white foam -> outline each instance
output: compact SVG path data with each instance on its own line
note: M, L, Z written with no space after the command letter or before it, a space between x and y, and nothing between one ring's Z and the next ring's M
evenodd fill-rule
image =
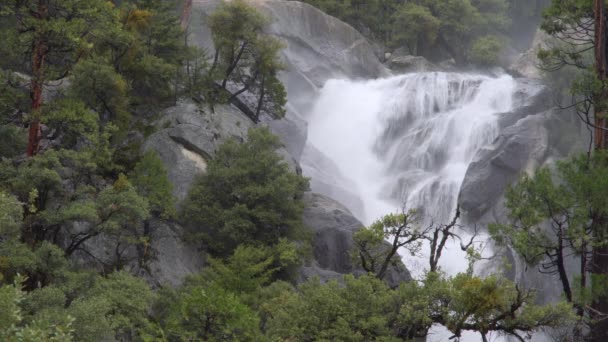
M353 189L344 189L359 196L363 202L365 209L348 208L367 225L389 212L399 211L404 202L410 208L421 208L434 222L447 223L454 214L458 193L468 167L479 149L493 141L498 135L498 114L512 110L516 81L508 75L493 77L471 74L434 72L411 74L370 81L330 80L323 87L312 111L308 116L309 126L308 142L337 164L342 177L349 177L343 184L352 184ZM441 267L448 275L465 271L467 267L465 256L457 243L447 246L441 260ZM404 256L404 261L414 276L420 276L428 265L426 256L419 258ZM451 335L440 327L434 327L428 341L447 340ZM467 333L461 341L480 341L479 334ZM319 165L309 167L318 169Z

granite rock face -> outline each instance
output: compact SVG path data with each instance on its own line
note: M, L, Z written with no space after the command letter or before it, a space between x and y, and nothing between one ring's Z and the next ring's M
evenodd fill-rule
M195 247L184 243L182 239L183 229L180 225L171 222L157 221L153 221L150 225L151 234L150 239L152 242L150 249L152 252L150 263L144 268L140 269L139 273L146 278L153 284L157 286L168 286L177 287L181 284L186 276L192 274L199 272L205 265L204 254Z
M551 95L544 89L532 96L530 103L513 112L503 114L500 119L501 133L495 141L478 152L474 160L469 166L460 191L459 202L467 220L475 223L482 224L505 221L506 211L503 204L503 195L506 188L515 182L525 173L531 174L539 167L551 164L555 161L583 151L587 148L588 134L574 112L552 108Z
M518 56L508 69L512 73L518 76L536 79L542 78L542 73L539 68L540 62L537 55L540 49L548 47L548 43L553 39L549 35L540 29L538 29L534 37L531 48L527 51Z
M135 228L142 237L145 230L149 236L150 245L146 247L138 247L130 246L126 248L113 236L101 234L86 241L83 245L81 250L77 250L72 257L75 262L84 267L101 271L108 271L107 266L120 265L124 269L145 279L154 287L160 287L167 286L176 287L182 284L186 276L199 272L205 265L204 254L195 247L187 244L182 239L183 228L177 223L155 219L151 219L146 228L142 225ZM87 227L79 224L74 224L73 230L83 229Z
M180 201L185 198L191 185L197 174L205 171L207 166L207 160L213 156L219 145L230 138L245 140L249 129L255 125L234 107L225 105L215 107L215 112L203 109L196 103L189 101L183 101L165 111L158 122L159 130L148 138L144 144L144 150L153 150L158 153L168 172L170 180L174 187L174 195Z
M495 142L490 146L483 149L478 153L478 157L469 167L464 181L461 187L460 198L461 209L466 212L470 220L476 221L497 203L506 188L520 177L523 172L534 169L544 162L548 152L549 133L544 123L554 114L552 110L524 118L511 127L505 129Z
M307 120L300 114L307 112L318 90L328 79L341 77L369 79L389 75L388 71L380 62L372 45L355 29L309 5L295 1L271 0L249 0L270 18L270 24L266 32L281 39L286 46L281 55L287 67L280 76L288 91L287 115L284 119L275 121L263 120L281 139L286 147L276 151L285 159L292 171L301 174L299 163L305 148L307 136ZM216 106L214 113L190 101L183 101L166 110L158 123L159 130L145 140L144 149L156 151L167 168L170 180L174 186L174 194L179 202L185 198L195 177L206 170L207 162L214 154L220 144L229 138L245 139L248 129L255 125L236 108L231 106ZM353 246L352 234L363 226L347 209L335 201L318 194L307 194L304 222L315 234L313 245L314 260L299 271L300 282L316 275L325 280L341 277L344 273L363 273L353 266L350 253ZM182 278L202 264L201 260L193 259L189 249L178 239L160 239L155 249L161 263L151 263L147 272L153 282L160 283ZM194 0L188 31L191 44L213 51L213 41L205 20L222 1L216 0ZM393 285L410 279L409 272L401 264L390 271L386 278ZM159 225L158 232L171 237L173 232L180 232L182 227L163 223ZM171 270L170 263L176 263L176 267Z
M216 106L214 113L190 101L183 101L165 110L158 122L158 131L147 138L143 146L144 150L153 150L158 154L168 172L168 177L173 186L173 194L179 203L185 199L196 176L206 171L208 161L215 153L218 147L230 137L243 141L246 137L249 129L255 125L237 109L231 106ZM155 221L150 224L151 259L144 269L133 264L134 271L156 286L166 285L178 286L186 276L198 272L204 265L203 253L182 240L183 227L173 222ZM97 254L103 255L108 252L104 247L103 240L94 244L98 248ZM139 251L133 250L130 254L135 254Z
M357 186L345 176L334 162L313 146L309 144L305 148L302 157L302 168L305 175L311 177L310 185L313 192L318 193L333 199L351 209L357 213L364 213L364 203L357 195L348 189L353 189Z
M252 2L270 16L272 21L268 32L282 39L286 44L286 49L282 52L289 66L288 72L295 72L318 87L322 86L328 79L341 77L373 79L388 73L380 62L375 52L375 48L354 28L334 17L328 15L310 5L295 1L272 0L254 1Z
M394 55L387 61L387 65L392 71L400 73L421 72L437 71L441 71L442 68L430 62L422 56L402 55Z
M321 194L309 193L306 196L306 207L303 218L304 224L314 231L313 248L313 259L311 263L301 268L299 282L317 275L323 281L340 278L345 273L364 274L363 270L354 265L351 253L354 247L353 234L364 226L355 218L345 206ZM401 282L410 281L411 277L408 270L401 264L390 268L385 279L390 286L396 286Z
M267 28L267 33L279 38L285 46L281 53L287 69L279 76L287 89L288 99L287 115L284 119L270 123L273 132L281 137L289 152L295 160L299 161L306 142L307 130L305 119L302 114L308 112L318 90L328 80L334 78L371 79L389 75L389 71L382 64L376 54L374 46L354 28L334 17L328 15L310 5L296 1L272 0L249 0L249 3L255 6L270 19L270 24ZM220 4L221 0L194 0L189 30L191 44L213 51L213 44L210 31L206 24L206 19Z

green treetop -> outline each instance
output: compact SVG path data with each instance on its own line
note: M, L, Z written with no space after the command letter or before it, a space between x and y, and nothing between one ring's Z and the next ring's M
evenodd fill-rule
M182 216L194 237L207 245L213 254L227 256L238 244L245 243L271 245L275 244L283 237L293 237L302 226L301 217L303 209L302 194L308 187L308 180L290 171L288 166L275 151L281 145L278 138L270 133L267 128L250 129L247 142L239 143L235 140L230 140L221 146L213 159L209 162L207 171L195 182L185 203Z
M285 113L286 93L282 84L278 79L278 73L285 68L278 55L283 46L279 40L263 33L263 29L269 21L259 11L242 0L236 0L223 3L209 18L209 25L211 29L215 50L212 64L209 69L210 77L215 83L216 90L212 92L207 100L214 102L233 102L237 100L239 95L248 91L256 94L257 102L248 106L254 109L239 106L253 121L258 122L263 109L271 116L277 118L283 117Z

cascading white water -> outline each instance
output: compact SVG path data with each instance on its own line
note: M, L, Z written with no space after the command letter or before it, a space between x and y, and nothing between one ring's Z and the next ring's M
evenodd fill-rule
M403 206L421 209L426 217L435 222L448 222L453 215L459 190L469 164L481 147L493 141L498 133L496 114L511 111L516 81L508 75L498 77L453 73L417 73L370 81L331 80L324 86L309 118L309 143L335 163L342 177L347 177L350 189L345 189L362 200L364 209L351 207L351 211L367 225L388 212L398 211ZM443 258L443 269L450 274L465 271L467 264L458 248L449 248ZM423 265L415 258L405 261L414 274L422 272ZM318 170L320 166L308 167L304 159L304 171L313 168Z
M336 170L323 170L324 165L315 165L315 158L306 157L302 160L304 171L315 170L307 175L314 177L332 174L332 178L323 181L336 187L350 187L342 190L362 199L363 208L352 206L348 209L367 225L387 213L399 211L404 204L409 208L418 208L435 222L448 222L454 213L458 193L468 166L479 149L494 140L498 133L498 114L512 110L516 81L507 74L499 77L454 73L417 73L370 81L330 80L324 86L309 118L309 133L308 142L312 150L319 151L335 164ZM467 264L461 249L451 245L442 257L442 268L449 274L465 271ZM411 259L403 260L414 275L421 274L426 261ZM446 336L437 331L435 339L442 340ZM478 341L478 336L465 339ZM336 177L347 178L337 182Z
M478 149L493 140L497 134L497 118L495 114L511 110L515 81L509 76L493 77L451 73L418 73L371 81L331 80L325 84L309 118L309 143L333 161L342 173L352 181L357 189L348 189L361 197L364 203L364 212L354 212L367 224L382 215L397 209L405 202L410 207L419 207L437 221L449 219L454 208L458 191L468 166Z

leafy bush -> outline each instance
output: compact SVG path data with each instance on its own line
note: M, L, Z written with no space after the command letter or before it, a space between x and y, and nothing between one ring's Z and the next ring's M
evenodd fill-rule
M241 243L253 244L274 245L283 237L296 237L303 226L301 220L303 208L302 194L308 189L308 180L290 171L288 166L275 151L281 146L279 139L266 128L250 129L247 143L240 143L233 139L226 142L219 149L214 159L209 162L207 172L197 179L185 201L182 216L188 227L192 238L207 245L212 255L227 256Z
M496 64L503 45L499 38L492 36L486 36L477 39L473 44L471 49L470 56L471 61L477 64L482 65L492 65Z

